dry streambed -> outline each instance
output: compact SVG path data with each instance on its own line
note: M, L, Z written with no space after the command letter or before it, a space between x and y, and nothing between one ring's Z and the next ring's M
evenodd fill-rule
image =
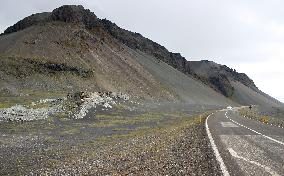
M173 112L169 113L155 112L135 112L122 109L105 113L97 113L97 116L81 119L51 118L44 120L21 122L10 122L0 123L0 162L2 174L26 174L31 175L36 174L59 175L73 174L74 175L131 175L129 174L139 175L219 175L220 173L213 154L210 148L204 128L204 120L205 114L201 117L192 114Z

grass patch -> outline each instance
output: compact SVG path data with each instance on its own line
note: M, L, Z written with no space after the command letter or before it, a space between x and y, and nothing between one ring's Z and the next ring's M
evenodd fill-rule
M136 120L137 120L138 118L139 122L144 122L150 120L154 120L152 121L164 119L163 118L163 117L172 115L172 117L168 119L167 123L158 123L156 126L152 127L145 125L140 126L132 130L130 130L127 128L114 128L114 130L120 131L124 130L128 130L129 132L130 133L116 135L104 136L98 138L98 141L112 141L116 139L128 139L130 138L142 136L148 134L154 134L162 132L165 132L178 129L183 129L191 126L194 125L204 124L206 117L211 113L207 112L209 113L204 113L198 116L194 116L194 117L187 115L189 114L178 113L166 114L160 113L156 113L150 114L152 113L143 114L137 117L132 118ZM124 124L128 124L126 123L130 121L124 121Z
M0 103L0 109L6 108L10 108L11 106L11 104L7 103Z
M128 109L128 106L124 104L118 104L114 105L114 108L117 110L122 111Z
M19 90L19 95L1 95L0 98L0 108L8 108L15 105L21 105L32 108L43 108L48 107L51 105L49 103L35 104L37 105L33 106L32 102L37 102L38 100L45 99L53 99L66 97L66 95L67 93L59 91L44 91L36 90L22 89L24 90Z
M132 130L128 128L124 128L120 127L122 128L115 128L111 130L114 131L119 131L117 132L122 131L130 131Z
M45 142L51 144L55 144L60 142L58 139L52 136L49 136L45 138Z
M69 135L72 135L80 133L80 129L79 129L76 127L73 128L64 130L60 133L63 135L67 135L65 134Z
M8 122L0 123L0 129L5 133L14 134L31 133L38 133L36 132L45 130L47 131L52 130L56 128L55 124L49 122L45 120L35 120L37 121L21 122Z
M95 118L98 120L89 125L94 128L101 127L108 127L126 125L132 125L150 122L156 122L162 119L163 119L164 115L156 113L146 113L148 114L143 114L136 116L132 117L126 116L108 115L97 115Z

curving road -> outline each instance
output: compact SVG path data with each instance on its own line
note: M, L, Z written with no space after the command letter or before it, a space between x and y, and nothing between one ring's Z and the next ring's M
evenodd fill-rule
M233 110L224 110L215 113L209 116L206 122L207 130L210 139L211 137L211 143L224 175L234 175L238 176L245 175L263 176L272 175L284 175L284 129L268 125L249 119L239 116L237 112Z

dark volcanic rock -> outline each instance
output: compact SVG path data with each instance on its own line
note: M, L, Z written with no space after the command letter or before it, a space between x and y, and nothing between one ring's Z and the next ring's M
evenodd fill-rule
M258 89L252 80L245 74L236 72L236 70L230 68L224 65L221 65L211 61L205 60L201 60L203 61L190 61L189 64L190 69L192 74L198 79L207 84L213 88L227 97L231 97L232 96L234 92L234 88L231 84L231 81L238 81L245 85L246 86L256 91L258 91Z
M18 78L22 78L39 73L49 75L56 75L66 73L70 73L83 78L87 78L93 76L93 72L92 70L79 67L71 66L61 63L63 64L48 62L44 62L35 60L28 58L14 58L4 57L6 58L1 58L0 63L0 70L10 75L12 75Z
M4 32L4 34L7 34L19 31L34 25L44 24L45 23L55 21L60 21L70 23L80 23L84 25L89 29L95 27L99 25L99 20L95 14L89 10L80 5L79 6L73 5L65 5L56 9L51 12L37 13L25 18L14 25L12 26L7 28Z
M80 5L79 6L71 5L65 5L53 10L53 12L51 14L51 19L54 21L59 21L73 23L80 23L84 24L87 28L92 28L97 26L99 21L96 15L93 13L88 9L84 9L84 7Z
M227 97L231 97L232 96L234 91L234 87L230 84L230 82L227 77L227 76L221 74L219 75L215 75L209 76L209 79L208 77L210 84L211 84L215 87L212 88L214 88L221 93Z
M128 31L119 27L114 23L108 20L105 19L101 20L106 30L115 38L124 44L133 49L136 49L146 53L153 56L162 61L172 66L181 72L189 74L190 72L189 68L187 65L187 60L178 53L172 53L168 51L165 47L158 44L158 43L154 42L149 39L142 36L141 34Z
M37 25L46 22L50 21L50 12L43 12L45 13L40 13L34 14L25 18L22 20L21 20L12 26L8 27L4 32L4 34L7 34L19 31L34 25Z

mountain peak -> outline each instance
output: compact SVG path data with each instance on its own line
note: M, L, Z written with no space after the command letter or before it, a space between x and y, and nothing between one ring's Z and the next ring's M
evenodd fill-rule
M51 15L51 19L55 21L71 22L87 23L94 19L94 22L97 18L97 16L92 12L88 9L86 9L81 5L64 5L52 11Z
M34 25L42 24L48 22L56 21L60 21L70 23L79 23L84 24L87 28L91 28L97 26L98 23L98 19L96 15L88 9L86 9L81 5L64 5L60 7L55 9L51 12L47 12L34 14L23 19L18 22L12 26L8 27L4 32L4 34L7 34L19 31Z

